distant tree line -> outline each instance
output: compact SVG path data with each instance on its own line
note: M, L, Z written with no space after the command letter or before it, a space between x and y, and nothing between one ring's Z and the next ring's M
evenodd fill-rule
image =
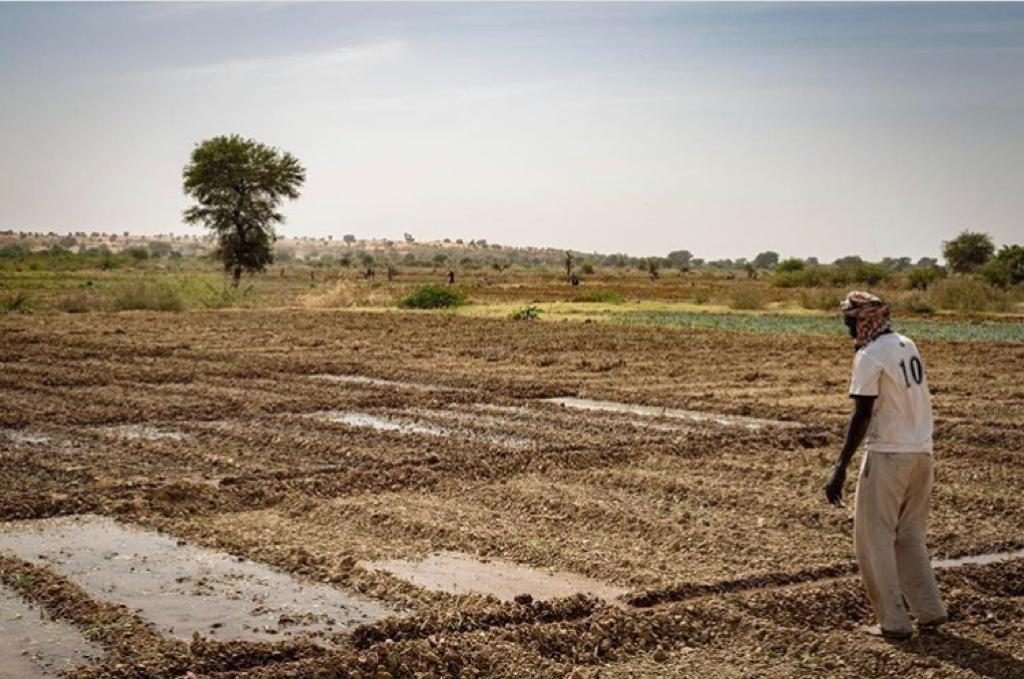
M948 274L979 275L994 286L1006 288L1024 282L1024 245L1004 245L998 250L988 234L965 231L941 245L946 267L933 258L887 257L871 263L856 255L843 256L824 266L815 258L783 258L774 250L761 251L751 258L705 260L684 249L674 250L661 258L531 247L506 247L480 239L445 238L441 243L422 243L407 231L399 243L389 240L360 242L353 233L345 233L338 244L333 237L287 239L279 243L274 227L285 221L278 209L283 201L296 199L305 180L305 170L293 155L235 134L204 140L194 148L182 174L184 192L195 202L184 213L185 222L205 226L210 233L202 238L160 234L143 243L129 241L130 233L123 232L117 254L109 245L120 241L116 234L77 232L65 235L0 232L0 260L19 260L34 256L57 258L66 263L76 256L108 268L132 260L180 256L183 250L207 242L237 287L242 272L260 272L273 262L301 262L314 267L388 267L389 280L398 264L408 267L490 267L499 272L512 266L564 268L568 282L577 285L581 276L592 276L600 269L635 269L657 281L668 271L687 272L696 269L742 271L750 279L769 271L776 286L791 287L879 283L893 273L905 272L913 287L923 289ZM30 238L47 243L40 248L28 244ZM189 240L192 245L172 246Z

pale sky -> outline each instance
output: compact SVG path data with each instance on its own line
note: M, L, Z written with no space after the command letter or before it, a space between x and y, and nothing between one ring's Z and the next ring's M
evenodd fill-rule
M407 231L424 240L448 237L648 255L686 248L705 258L748 257L769 248L791 256L936 256L941 242L965 228L990 232L997 243L1024 242L1024 5L1020 4L372 4L229 3L225 4L30 4L0 4L0 229L200 233L182 224L181 170L194 143L217 134L238 133L295 153L308 170L302 198L286 207L285 234L400 238Z

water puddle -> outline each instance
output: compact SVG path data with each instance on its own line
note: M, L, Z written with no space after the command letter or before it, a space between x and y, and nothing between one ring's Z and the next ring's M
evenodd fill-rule
M476 410L495 413L511 415L526 415L531 414L531 410L524 406L510 406L480 402L470 404L470 407Z
M536 600L553 599L583 593L611 601L625 594L627 590L585 577L568 573L538 570L511 562L497 559L485 560L454 552L444 552L428 556L421 560L396 560L371 562L363 565L368 569L386 572L426 589L454 594L473 593L491 595L503 601L513 601L518 595L529 594Z
M38 445L50 443L52 439L47 435L32 430L4 429L2 431L3 436L13 443L21 445Z
M270 641L300 636L320 636L384 617L392 612L368 599L324 585L300 580L257 563L242 560L220 552L188 545L166 535L130 527L103 516L81 516L2 524L0 528L0 548L30 562L45 565L76 583L97 599L125 605L165 633L181 639L189 639L194 633L222 640Z
M456 435L456 432L438 427L411 422L388 419L383 417L365 413L336 411L327 411L316 415L330 421L344 424L355 427L371 428L382 431L394 431L402 433L420 434L443 437Z
M439 391L446 388L427 384L389 380L358 375L339 375L322 373L309 376L313 379L336 383L378 386L423 391Z
M983 565L1004 562L1024 558L1024 549L1018 550L960 557L949 559L932 560L934 568L939 569L955 568L967 565Z
M90 660L102 656L101 650L86 640L76 628L62 621L53 620L9 590L0 586L0 676L24 679L56 677Z
M752 430L758 430L768 427L784 428L801 426L798 423L698 411L676 409L570 397L540 399L543 401L583 410L622 413L650 417L662 417L682 420L695 423L707 423L725 426L742 427Z
M418 434L437 437L467 438L514 447L524 447L531 444L530 440L519 437L488 434L465 429L453 429L409 419L358 412L336 411L325 411L314 415L320 418L354 427L369 428L381 431L392 431L405 434ZM411 411L423 414L434 413L430 411Z
M121 425L117 426L105 427L100 430L105 433L109 433L123 439L132 440L144 440L151 441L166 440L181 441L187 439L188 435L180 431L164 429L146 425Z
M468 412L461 410L464 406L460 405L450 409L437 409L415 408L404 411L413 416L429 419L439 419L460 427L457 431L462 435L491 442L520 448L528 446L533 443L531 439L525 437L508 434L495 434L493 429L510 431L521 427L503 416Z

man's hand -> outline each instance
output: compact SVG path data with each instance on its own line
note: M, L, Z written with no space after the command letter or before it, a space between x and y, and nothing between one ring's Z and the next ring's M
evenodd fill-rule
M876 397L868 396L852 395L855 405L854 411L851 415L844 445L829 476L824 489L828 502L838 507L844 507L842 498L847 466L865 436L871 420L873 405Z
M837 507L843 507L844 505L842 497L844 484L846 479L846 471L845 466L835 465L830 473L824 488L827 501Z

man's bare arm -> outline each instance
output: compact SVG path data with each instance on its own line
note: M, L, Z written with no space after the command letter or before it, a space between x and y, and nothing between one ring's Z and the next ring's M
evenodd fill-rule
M825 492L827 500L832 504L838 506L843 506L842 498L847 468L851 459L866 435L871 419L875 396L852 396L855 406L848 425L845 442L825 485Z

